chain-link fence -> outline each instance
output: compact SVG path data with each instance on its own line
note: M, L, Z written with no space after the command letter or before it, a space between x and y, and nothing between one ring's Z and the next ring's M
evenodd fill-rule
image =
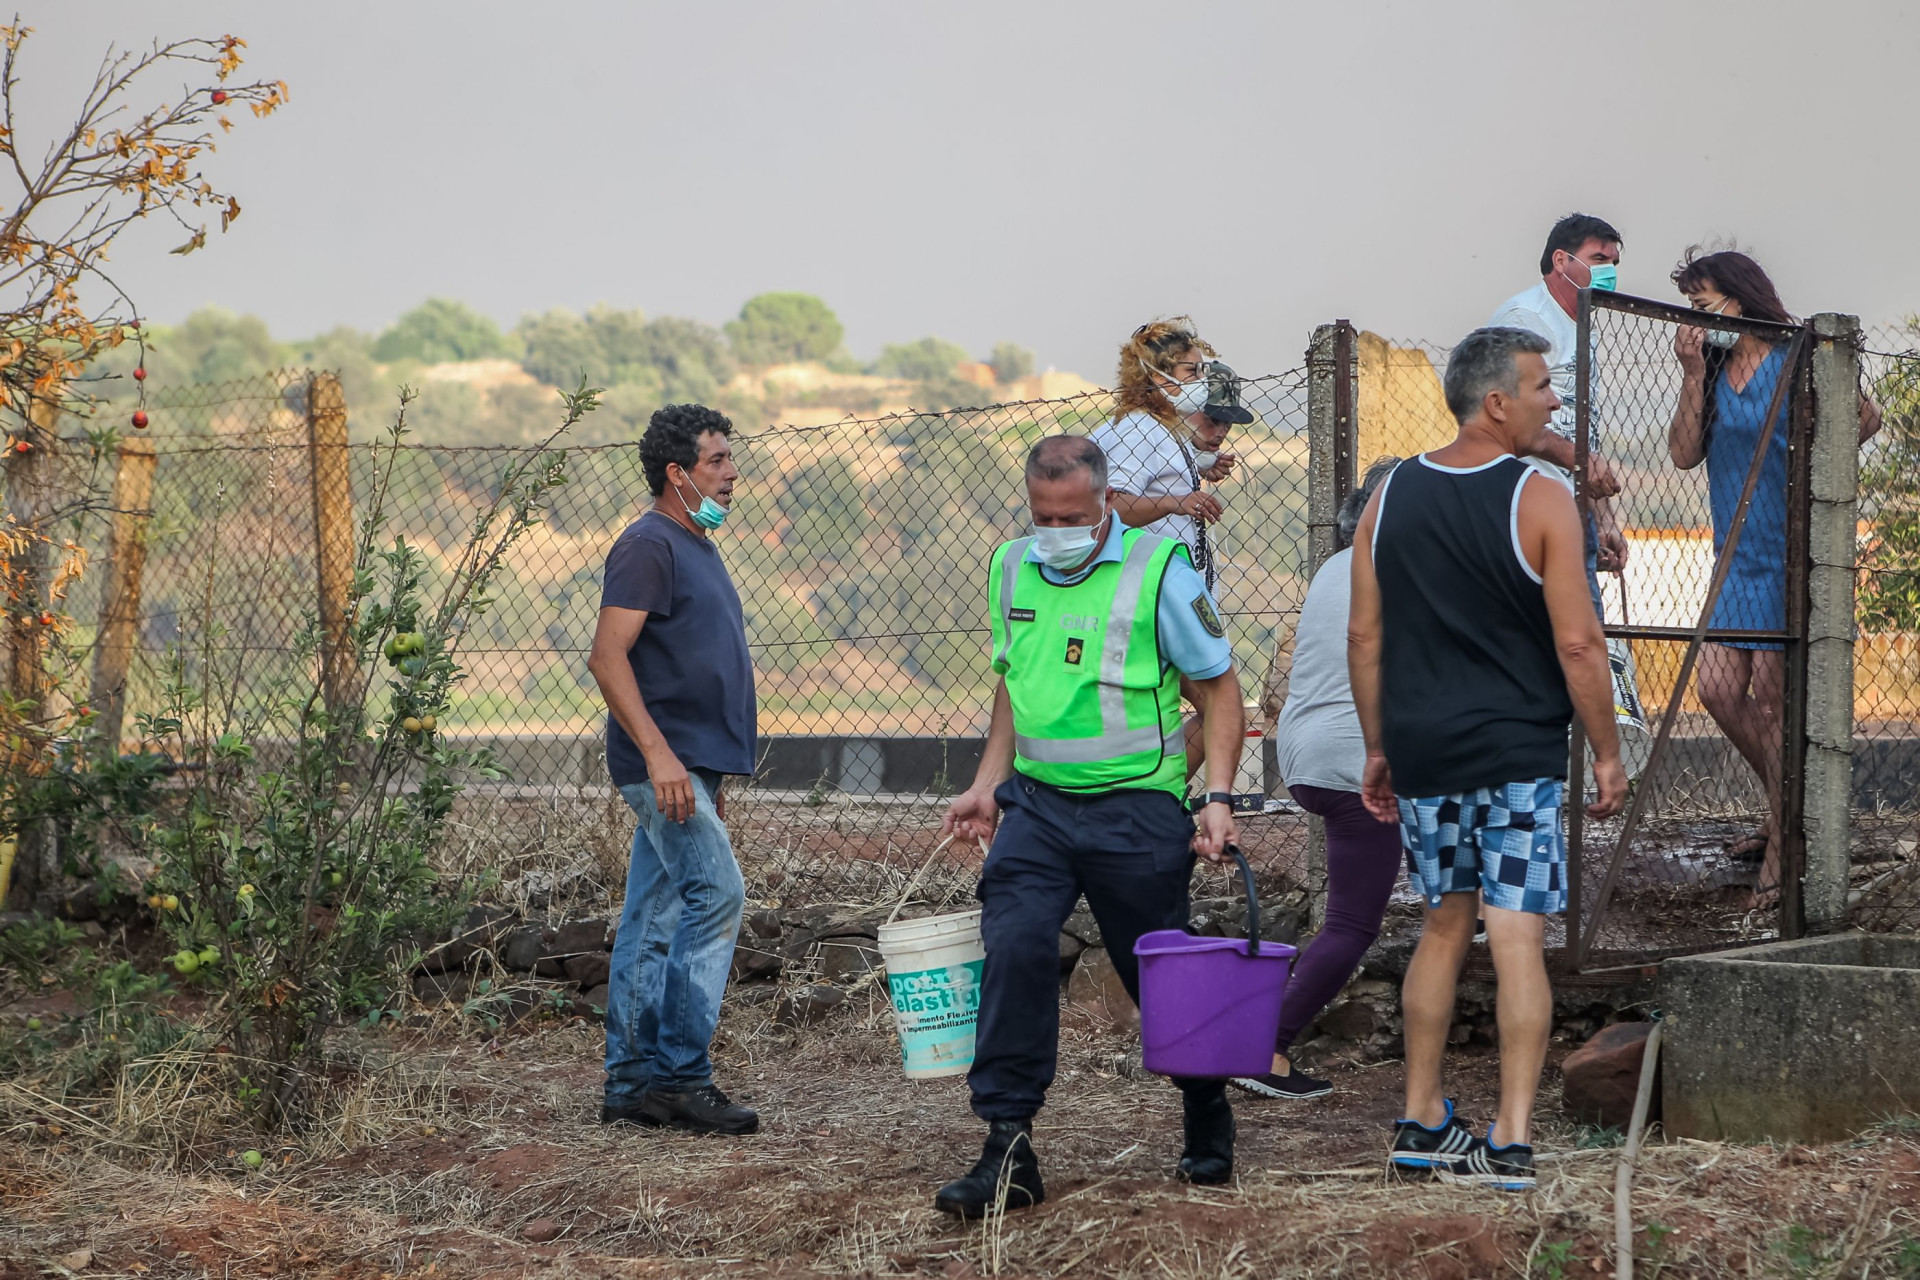
M1025 450L1045 433L1089 431L1110 417L1110 396L1087 396L736 433L737 486L732 517L715 537L742 597L756 670L762 753L756 779L730 790L729 818L755 895L782 903L885 900L931 855L945 799L971 782L990 710L985 574L991 548L1026 528L1021 472ZM572 448L545 522L513 548L484 612L457 646L466 672L440 729L455 742L491 746L511 781L473 784L460 804L450 861L490 869L528 899L591 898L620 890L633 821L605 780L602 705L586 665L607 548L649 502L636 448L629 445ZM151 398L151 503L124 722L131 742L140 712L157 706L168 654L177 654L242 712L296 667L310 680L318 659L298 642L317 610L310 375L287 373ZM1211 532L1221 607L1249 701L1258 701L1306 587L1307 448L1305 375L1299 371L1247 380L1241 394L1256 421L1233 431L1237 468L1216 489L1228 514ZM462 544L513 454L511 449L348 446L352 495L363 501L377 467L389 467L387 537L404 536L437 565ZM1249 853L1272 878L1296 881L1305 873L1305 818L1287 806L1243 819ZM78 643L92 642L113 574L92 573L68 601ZM950 848L929 882L960 893L978 862L979 851Z
M1110 397L1094 395L738 433L735 513L716 538L742 594L756 667L762 754L757 779L734 790L729 815L756 895L784 903L887 900L933 852L943 802L972 779L990 703L984 575L989 550L1024 529L1020 459L1041 434L1089 431L1110 417ZM445 719L452 738L495 748L511 780L473 786L459 807L449 862L495 871L509 893L555 905L619 892L632 820L604 779L601 700L585 667L606 549L649 500L634 447L573 448L547 522L514 549L488 609L459 644L468 675ZM310 676L317 659L297 643L317 609L311 378L302 371L150 396L151 492L124 726L157 703L167 653L224 672L223 696L241 710L290 670ZM1438 447L1454 433L1440 387L1446 349L1348 329L1318 355L1341 354L1348 392L1311 391L1308 369L1249 380L1243 393L1257 420L1230 439L1240 467L1216 489L1228 512L1211 539L1221 567L1218 593L1248 700L1275 709L1284 697L1293 624L1315 557L1312 528L1373 458ZM1592 446L1620 486L1602 517L1628 548L1624 575L1601 574L1606 619L1636 664L1636 689L1651 734L1668 706L1756 440L1750 420L1704 434L1697 466L1676 466L1673 423L1686 382L1674 343L1687 318L1601 308L1594 313L1589 394ZM1592 944L1601 952L1668 951L1722 943L1778 928L1775 913L1751 910L1774 824L1763 774L1713 709L1723 665L1762 670L1784 666L1792 627L1756 578L1734 574L1725 585L1699 665L1684 684L1667 758L1639 783L1647 798ZM1910 331L1880 332L1865 345L1862 387L1883 407L1886 427L1862 455L1852 918L1870 928L1920 929L1913 728L1920 694L1920 497L1920 363ZM495 491L512 449L403 446L391 460L390 529L439 558L458 546ZM1277 887L1315 883L1306 824L1264 760L1269 812L1242 817L1249 852ZM113 502L75 532L97 561L66 599L77 645L95 644L114 575L106 559ZM1784 558L1791 470L1771 453L1759 475L1743 542ZM1577 824L1582 917L1591 920L1619 838L1619 822ZM929 874L936 895L965 893L980 852L949 847ZM1784 343L1772 342L1769 366L1739 383L1735 408L1787 382ZM115 460L68 434L68 463L110 487ZM1772 452L1796 449L1806 418L1788 394ZM369 492L377 452L350 446L352 495Z
M1786 749L1788 722L1803 701L1804 619L1787 601L1805 597L1807 561L1802 464L1811 426L1805 387L1806 344L1798 328L1749 322L1708 329L1685 310L1600 298L1584 315L1589 342L1570 416L1584 421L1590 528L1602 572L1597 577L1614 656L1631 672L1641 714L1618 716L1624 756L1637 775L1626 811L1605 821L1584 820L1585 783L1569 791L1570 929L1593 952L1682 951L1778 932L1799 908L1794 898L1802 751Z
M1861 391L1879 407L1883 425L1861 456L1854 689L1855 711L1851 917L1861 928L1920 932L1920 852L1916 851L1920 805L1920 576L1920 348L1920 327L1870 329L1862 347Z

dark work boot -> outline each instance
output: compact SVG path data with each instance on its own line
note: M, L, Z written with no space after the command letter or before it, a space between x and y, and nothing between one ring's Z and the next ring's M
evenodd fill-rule
M1231 1181L1233 1149L1236 1130L1234 1116L1227 1098L1224 1081L1179 1081L1183 1096L1184 1111L1183 1124L1184 1147L1177 1171L1181 1179L1199 1185L1219 1185Z
M758 1128L757 1112L734 1103L716 1086L709 1084L691 1089L674 1091L653 1089L644 1094L639 1105L643 1124L650 1120L656 1126L687 1132L732 1135L754 1134Z
M661 1126L661 1120L649 1114L640 1102L626 1103L603 1103L600 1113L600 1124L605 1125L627 1125L644 1128L656 1128Z
M935 1208L965 1218L981 1218L1000 1204L1004 1185L1004 1209L1009 1211L1036 1206L1046 1198L1036 1155L1031 1142L1031 1121L992 1121L981 1157L968 1174L943 1186L936 1195Z

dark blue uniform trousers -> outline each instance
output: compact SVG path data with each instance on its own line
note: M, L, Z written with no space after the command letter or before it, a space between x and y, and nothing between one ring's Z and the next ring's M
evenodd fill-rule
M1142 933L1187 925L1193 823L1182 802L1164 790L1122 790L1087 795L1065 792L1016 773L994 793L1003 813L978 886L985 954L974 1061L969 1076L974 1112L985 1121L1027 1121L1038 1112L1056 1072L1059 1019L1059 932L1084 892L1115 968L1130 996L1138 1003L1138 969L1132 946ZM1194 1082L1192 1086L1218 1090L1220 1081Z

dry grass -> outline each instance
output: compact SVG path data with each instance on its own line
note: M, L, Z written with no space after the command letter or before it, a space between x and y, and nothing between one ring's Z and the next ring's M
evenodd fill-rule
M86 1275L403 1275L728 1276L846 1275L1201 1277L1579 1275L1610 1270L1612 1148L1579 1146L1593 1136L1558 1120L1553 1097L1546 1098L1542 1189L1522 1197L1386 1181L1379 1172L1384 1126L1395 1110L1395 1068L1338 1069L1339 1093L1319 1104L1241 1103L1240 1180L1228 1189L1187 1188L1169 1179L1178 1148L1178 1096L1163 1083L1115 1070L1126 1043L1068 1019L1059 1080L1036 1135L1052 1198L1038 1210L965 1226L931 1213L930 1191L972 1161L979 1137L960 1080L911 1084L899 1076L885 1002L868 986L827 1024L798 1031L772 1022L773 1002L730 1001L717 1048L722 1082L763 1111L764 1132L749 1139L694 1139L597 1125L599 1027L579 1021L501 1037L449 1014L431 1028L341 1037L314 1122L270 1148L265 1169L250 1174L226 1153L255 1143L207 1087L224 1065L187 1054L114 1091L113 1104L70 1124L16 1082L0 1094L0 1258L0 1276L24 1275L80 1248L94 1256ZM1644 1275L1920 1276L1920 1129L1893 1126L1844 1145L1789 1149L1654 1142L1635 1183ZM1468 1114L1483 1115L1494 1089L1490 1059L1466 1059L1456 1084Z

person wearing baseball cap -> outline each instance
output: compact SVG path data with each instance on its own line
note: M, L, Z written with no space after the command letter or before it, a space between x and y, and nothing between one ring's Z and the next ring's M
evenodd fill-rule
M1215 359L1207 373L1208 397L1201 411L1187 416L1187 423L1192 429L1195 467L1202 481L1217 482L1226 479L1237 462L1236 454L1221 451L1232 426L1252 424L1255 415L1242 404L1240 388L1243 382L1230 367Z

